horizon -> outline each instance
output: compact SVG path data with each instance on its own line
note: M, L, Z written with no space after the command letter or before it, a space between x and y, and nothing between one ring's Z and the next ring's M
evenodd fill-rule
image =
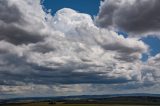
M133 97L131 96L135 97L135 96L139 97L143 96L141 97L145 96L143 97L147 96L152 97L160 97L160 94L156 94L146 93L128 93L124 94L102 94L88 95L83 94L85 95L72 95L58 96L38 96L40 97L37 96L33 97L35 96L21 97L13 97L1 99L0 100L8 100L21 99L19 100L28 99L32 99L36 98L34 99L39 98L68 98L66 99L73 97L77 97L90 96L88 97L93 96L106 96L104 98L108 96L109 97L129 97L127 96L131 97L129 96ZM96 98L98 97L94 97L92 98Z

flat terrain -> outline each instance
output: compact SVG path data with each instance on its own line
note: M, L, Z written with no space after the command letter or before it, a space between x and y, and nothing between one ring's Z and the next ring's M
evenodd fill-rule
M124 104L126 105L122 104L124 105L118 104L64 104L60 103L54 104L48 104L48 102L39 102L41 103L36 103L22 104L16 104L4 105L0 105L1 106L160 106L158 105L130 105Z
M5 100L0 102L1 103L0 106L160 106L160 97L144 96L127 96L113 97L105 98L104 96L99 98L92 98L92 96L87 98L84 97L84 96L81 98L75 97L57 98L29 98L13 99Z

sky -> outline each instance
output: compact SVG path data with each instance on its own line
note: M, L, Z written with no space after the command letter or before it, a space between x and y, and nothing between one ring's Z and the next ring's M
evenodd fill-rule
M85 1L79 0L44 0L43 4L44 8L48 10L49 9L51 9L52 16L53 15L59 10L63 8L70 8L82 13L86 13L91 15L92 16L96 16L98 12L100 3L100 0L88 0L84 2Z
M160 0L105 0L101 1L97 0L86 0L85 2L81 0L0 0L0 99L20 97L64 96L71 95L92 95L117 94L140 93L147 93L160 94L160 23Z

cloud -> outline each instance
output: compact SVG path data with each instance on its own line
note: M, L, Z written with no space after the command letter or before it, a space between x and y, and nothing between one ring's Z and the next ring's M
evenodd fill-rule
M159 73L160 65L160 61L159 63L160 58L160 54L155 55L157 56L150 57L146 64L147 65L146 70L148 71L144 74L149 74L146 76L151 76L153 77L148 77L148 80L152 81L152 79L155 79L153 80L155 83L159 83L160 71Z
M39 27L39 26L38 23L42 25L40 27L44 27L42 23L38 22L39 20L38 20L34 18L38 18L35 15L33 19L32 20L31 14L32 14L31 10L23 10L23 8L19 7L18 6L18 2L17 4L13 3L18 1L12 0L14 1L6 0L1 0L0 3L0 30L1 28L0 35L0 40L5 40L12 43L17 44L15 45L22 44L35 43L43 40L43 36L42 36L40 31L39 33L37 27ZM28 1L26 2L22 1L21 3L25 2L24 3L24 6L28 4L30 2ZM28 13L28 14L24 12L25 11L29 12ZM41 20L42 22L45 20ZM32 6L34 5L29 5ZM30 7L25 7L28 8ZM19 5L21 5L20 3Z
M16 91L22 91L22 94L26 92L30 91L34 88L33 92L35 92L39 89L44 86L44 89L61 89L65 91L64 94L74 85L76 89L80 87L80 89L76 92L83 91L82 87L86 84L88 90L91 86L89 85L104 84L112 85L116 84L120 85L135 82L142 83L152 80L148 79L153 77L154 81L155 80L154 76L150 74L152 70L146 71L145 67L149 65L144 65L141 61L142 54L148 52L148 46L140 40L133 38L125 38L121 35L119 35L115 32L111 30L100 28L95 25L90 15L77 12L71 9L65 8L60 10L53 16L49 14L45 13L39 0L34 1L32 0L7 0L5 1L0 1L4 4L0 6L0 8L6 8L3 14L0 11L0 29L4 29L0 34L0 84L2 87L1 94L5 89L5 92L15 92L16 94L20 93ZM13 9L17 15L9 12ZM34 86L34 87L25 88L27 85ZM4 19L4 18L7 14L8 19ZM68 86L66 88L60 85ZM58 93L58 90L53 91ZM145 72L143 74L142 68ZM73 89L74 93L77 91ZM60 86L57 88L54 87Z
M0 18L2 22L2 20L7 23L18 22L23 20L21 16L21 14L18 8L14 5L9 4L8 1L5 1L1 0L0 3L0 13L1 11ZM13 14L14 11L15 14Z
M138 37L143 36L152 35L152 36L156 34L159 38L159 31L160 23L159 25L160 20L159 17L159 13L160 1L158 0L151 0L153 1L147 0L116 0L118 1L112 0L106 0L103 2L101 2L100 10L96 20L97 25L106 28L114 28L114 29L127 32L130 36L134 36Z

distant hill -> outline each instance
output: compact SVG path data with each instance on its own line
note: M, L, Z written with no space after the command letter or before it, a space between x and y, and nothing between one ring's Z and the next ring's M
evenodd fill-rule
M115 102L113 103L118 102L137 102L139 103L143 101L144 102L149 103L147 102L152 103L156 102L156 103L160 104L160 94L148 94L139 93L135 94L120 94L104 95L85 95L71 96L67 96L51 97L32 97L20 98L4 99L0 100L0 104L18 103L27 103L36 102L53 101L62 101L68 103L92 103L90 102L97 103L104 103L108 102L106 103Z

